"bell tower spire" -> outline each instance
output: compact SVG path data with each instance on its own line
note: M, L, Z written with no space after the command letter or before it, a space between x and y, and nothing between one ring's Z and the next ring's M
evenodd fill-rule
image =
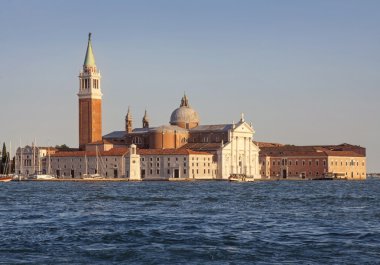
M149 128L149 118L147 114L147 110L146 109L142 120L143 129L144 128Z
M82 151L88 143L99 141L102 139L102 101L101 82L100 84L101 77L100 73L97 69L93 52L91 38L91 34L89 32L87 48L82 70L79 75L79 90L78 94L79 102L79 147Z
M128 105L128 110L127 114L125 118L125 129L127 133L131 133L133 129L133 125L132 121L133 122L131 113L130 108Z

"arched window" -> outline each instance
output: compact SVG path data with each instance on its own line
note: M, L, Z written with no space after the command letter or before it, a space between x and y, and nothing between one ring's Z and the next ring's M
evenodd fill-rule
M142 139L140 137L136 136L135 135L132 139L132 143L135 144L142 144Z

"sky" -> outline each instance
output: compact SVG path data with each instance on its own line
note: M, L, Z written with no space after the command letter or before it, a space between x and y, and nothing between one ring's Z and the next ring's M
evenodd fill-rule
M103 108L103 134L124 129L124 118L130 105L135 127L141 127L141 120L147 108L151 126L168 124L171 112L179 106L182 95L185 91L192 107L198 111L202 124L230 123L239 120L242 111L255 128L255 140L300 145L313 145L350 143L367 147L367 172L380 172L379 108L380 90L380 0L318 0L313 1L293 0L201 0L71 1L67 0L39 1L0 0L0 112L3 117L0 129L0 142L12 143L13 149L20 145L31 144L35 138L37 145L67 144L72 147L78 147L78 74L82 67L87 45L88 32L92 32L92 42L97 66L102 76Z

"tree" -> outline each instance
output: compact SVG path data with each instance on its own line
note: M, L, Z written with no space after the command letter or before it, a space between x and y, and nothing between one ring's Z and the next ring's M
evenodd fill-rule
M61 144L63 145L56 145L55 148L57 149L66 150L71 148L65 144Z
M3 144L2 151L1 164L1 168L0 170L1 174L6 174L6 170L7 160L8 155L6 150L6 146L4 142Z

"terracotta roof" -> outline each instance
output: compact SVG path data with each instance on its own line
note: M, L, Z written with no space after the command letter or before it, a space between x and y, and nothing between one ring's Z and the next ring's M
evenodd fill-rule
M90 157L92 156L96 156L96 151L60 151L62 152L57 152L54 154L50 156L53 157L82 157L86 156ZM121 156L129 151L128 150L127 148L113 148L107 151L100 151L98 152L100 156Z
M195 151L188 149L137 149L137 153L141 155L213 155L207 152ZM63 152L58 152L50 156L53 157L82 157L86 156L90 157L92 156L96 156L96 151L65 151ZM107 151L100 151L98 152L100 156L121 156L130 152L128 148L114 148Z
M285 145L282 146L271 146L261 147L260 154L262 156L282 157L285 156L333 156L356 157L365 157L365 150L363 154L362 148L358 148L357 146L351 146L352 151L349 146L345 146L344 150L339 148L339 146L303 146Z

